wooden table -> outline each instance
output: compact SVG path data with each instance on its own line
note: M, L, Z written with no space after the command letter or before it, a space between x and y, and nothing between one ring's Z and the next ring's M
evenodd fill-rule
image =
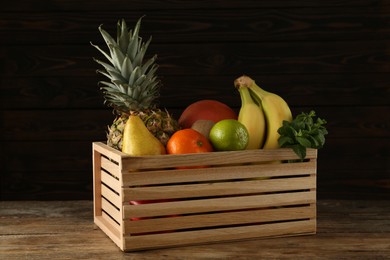
M170 259L318 259L390 259L390 203L386 201L344 201L329 200L318 202L318 233L314 235L293 237L251 240L154 250L128 253L122 253L106 235L93 224L92 211L92 201L8 201L0 202L0 259Z

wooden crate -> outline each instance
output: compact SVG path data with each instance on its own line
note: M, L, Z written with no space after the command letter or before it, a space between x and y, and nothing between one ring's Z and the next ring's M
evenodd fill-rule
M314 234L316 230L316 166L317 150L311 149L307 151L307 162L284 162L298 158L291 149L263 150L253 150L176 155L133 157L111 148L105 144L96 141L93 145L94 207L94 221L116 244L122 251L129 251L234 240L268 237ZM131 205L130 201L143 201L148 203L137 205ZM209 167L198 168L182 168L186 166L205 166Z

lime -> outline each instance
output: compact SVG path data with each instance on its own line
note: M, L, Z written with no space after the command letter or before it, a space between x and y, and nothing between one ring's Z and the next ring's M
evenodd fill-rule
M249 140L249 136L248 132L246 128L243 124L238 121L234 119L226 119L218 122L212 127L209 134L209 138L215 150L222 151L232 151L243 150L247 147Z

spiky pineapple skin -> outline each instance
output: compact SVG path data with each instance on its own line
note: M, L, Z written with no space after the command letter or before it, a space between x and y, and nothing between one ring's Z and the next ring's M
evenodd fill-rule
M129 115L137 115L141 118L145 125L152 134L165 146L173 133L179 130L179 126L177 120L172 117L166 110L156 109L148 109L143 111L130 111L129 114L123 114L114 119L112 126L108 127L107 138L107 144L115 149L122 150L122 138L125 125L128 119Z
M107 78L105 81L99 81L99 85L104 97L104 103L115 110L113 111L117 116L111 126L108 127L107 138L107 144L115 149L122 150L122 137L127 120L130 115L138 115L143 121L151 133L165 146L168 140L173 133L179 129L177 121L165 110L158 109L157 104L161 83L156 74L159 65L156 63L157 55L144 60L146 52L151 41L151 37L145 42L139 35L142 17L138 19L134 28L130 29L124 20L118 20L116 38L112 37L109 33L102 28L102 25L98 28L106 44L108 51L103 50L98 46L91 43L106 59L105 61L98 59L93 59L104 68L96 71Z

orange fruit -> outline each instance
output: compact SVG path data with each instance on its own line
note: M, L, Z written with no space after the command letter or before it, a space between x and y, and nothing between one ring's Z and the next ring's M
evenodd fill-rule
M168 141L166 148L168 154L182 154L193 153L212 152L213 148L211 144L206 137L194 129L188 128L189 129L184 129L177 131L172 135Z
M212 152L213 148L211 144L207 138L203 135L195 130L190 128L186 129L183 129L176 132L172 135L168 141L166 149L168 154L182 154L195 153ZM178 169L189 169L202 168L206 168L209 166L195 166L175 167Z

